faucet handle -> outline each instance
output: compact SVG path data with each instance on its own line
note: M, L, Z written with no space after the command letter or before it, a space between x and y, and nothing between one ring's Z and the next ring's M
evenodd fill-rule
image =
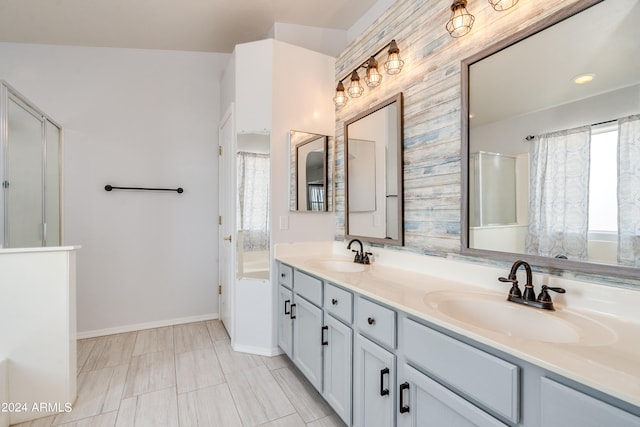
M548 290L550 290L559 293L564 293L567 291L563 288L557 287L550 287L546 285L542 285L542 289L540 293L537 298L538 301L545 302L551 302L551 298L548 292Z
M369 255L373 255L373 253L369 252L365 252L363 257L362 260L364 264L370 264L370 259Z
M537 302L542 303L544 308L551 310L553 310L553 303L549 294L548 291L549 290L559 293L564 293L567 291L563 288L557 287L550 287L546 285L542 285L541 290L537 298Z
M509 297L522 298L522 294L519 287L518 286L518 280L509 276L509 278L501 277L497 278L501 282L505 282L512 283L512 286L509 292Z
M362 259L359 251L357 250L353 250L351 251L355 253L354 262L357 263L361 263L362 261Z

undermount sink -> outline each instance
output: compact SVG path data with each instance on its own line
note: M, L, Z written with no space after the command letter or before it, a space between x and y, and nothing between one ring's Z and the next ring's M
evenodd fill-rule
M577 344L591 346L610 344L616 340L615 333L600 323L582 315L565 309L555 311L551 311L528 307L509 302L504 298L496 294L477 292L436 291L425 295L425 303L429 306L436 309L442 314L448 317L479 328L512 337L551 343Z
M340 260L325 260L318 263L320 267L335 272L346 273L350 273L361 272L365 271L365 265L353 262Z

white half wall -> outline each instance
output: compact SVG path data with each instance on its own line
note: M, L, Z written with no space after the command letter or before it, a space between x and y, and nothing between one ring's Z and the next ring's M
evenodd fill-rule
M0 76L64 126L64 186L65 244L80 244L84 248L78 255L78 332L87 337L94 331L125 329L131 325L161 323L169 319L215 317L218 312L217 281L217 154L221 74L229 54L150 50L98 48L0 43ZM104 185L184 188L184 193L162 192L104 191Z

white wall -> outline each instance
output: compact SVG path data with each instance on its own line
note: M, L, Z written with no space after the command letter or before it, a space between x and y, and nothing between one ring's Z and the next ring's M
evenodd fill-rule
M334 231L334 214L330 213L289 212L289 133L291 129L324 135L333 135L335 123L335 107L332 100L335 88L334 76L335 58L282 42L274 41L272 127L271 131L272 227L272 244L290 242L333 240ZM280 229L281 218L285 218L288 223L288 229Z
M64 157L65 243L83 245L78 257L78 329L81 334L105 333L136 327L217 315L217 147L221 73L229 54L78 47L0 43L0 76L65 127L65 153ZM125 186L184 187L184 194L150 192L104 191L105 184Z
M347 42L347 30L332 29L276 22L272 28L271 35L274 39L318 52L327 55L335 57L339 55L346 46Z

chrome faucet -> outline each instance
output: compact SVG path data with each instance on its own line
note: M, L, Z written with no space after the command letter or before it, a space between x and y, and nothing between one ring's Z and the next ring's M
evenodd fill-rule
M373 254L370 252L364 252L363 245L361 241L357 239L353 239L348 242L347 249L351 249L351 245L354 243L358 243L360 247L360 251L353 249L352 250L355 254L354 261L355 263L366 264L370 264L370 260L369 255Z
M508 282L512 284L507 299L509 301L534 307L550 310L554 310L553 303L549 294L548 290L554 291L558 293L566 293L565 289L557 287L550 287L546 285L542 285L540 294L536 297L534 290L532 276L532 271L530 266L526 261L518 260L513 264L508 277L499 277L498 280L502 282ZM526 279L524 295L518 286L517 271L522 265L526 273Z

